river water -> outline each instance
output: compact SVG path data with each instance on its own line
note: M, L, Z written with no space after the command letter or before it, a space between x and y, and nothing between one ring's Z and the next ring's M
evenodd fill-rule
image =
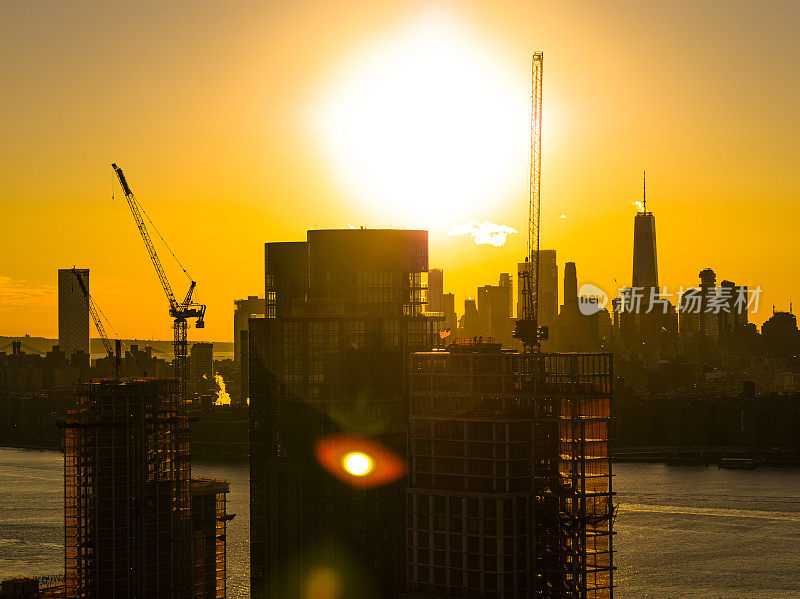
M752 471L721 470L714 466L679 466L615 463L615 485L620 505L616 522L616 596L623 599L653 598L732 599L800 599L800 470L763 468ZM0 448L0 579L14 575L42 575L63 573L63 456L57 452ZM248 543L249 537L248 464L204 462L194 463L194 475L227 478L232 482L227 511L237 514L228 527L228 596L234 599L248 598Z

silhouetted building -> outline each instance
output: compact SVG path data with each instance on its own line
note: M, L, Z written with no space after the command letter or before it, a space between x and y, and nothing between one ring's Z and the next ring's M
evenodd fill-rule
M633 269L632 280L632 286L641 288L658 289L658 275L655 218L653 213L644 209L636 214L634 225Z
M761 329L764 352L770 356L793 356L800 353L800 333L798 329L796 316L790 312L777 311L773 310L773 315L763 324Z
M701 303L699 317L699 344L701 361L708 361L715 353L718 340L718 310L715 306L717 296L716 281L716 275L712 269L706 268L699 273L700 281L700 293Z
M65 598L157 598L186 599L190 597L225 598L225 538L224 495L227 491L227 481L218 481L205 491L198 487L198 513L192 514L192 492L188 421L184 402L179 398L175 379L124 379L115 381L103 380L82 385L76 399L76 407L60 425L65 428ZM213 493L214 510L206 510L202 497ZM222 525L218 524L217 516L223 516ZM207 531L214 528L213 538Z
M448 293L443 295L443 311L445 318L446 328L454 333L458 325L457 320L457 316L455 310L455 299L453 293Z
M538 319L540 326L552 327L558 314L559 305L558 300L559 294L558 271L556 257L556 250L545 249L539 251ZM522 294L522 285L517 286L517 317L519 318L522 312L523 301ZM518 272L523 273L530 269L530 262L518 263Z
M642 204L642 210L635 215L634 229L633 267L631 287L634 294L638 295L636 307L633 313L625 317L630 321L628 329L628 342L630 351L650 359L655 359L659 352L659 337L664 325L665 315L669 310L664 304L659 304L660 292L658 278L657 251L655 223L654 213L646 210L646 204Z
M258 315L263 315L265 312L265 299L257 296L248 296L247 299L234 300L234 345L234 364L240 365L241 337L241 332L247 330L249 318Z
M478 336L490 337L508 348L512 343L513 323L511 309L512 311L513 293L511 279L509 273L501 273L498 286L487 285L477 288L477 308L479 323Z
M428 276L428 302L426 308L426 312L439 313L444 313L443 297L444 293L443 280L443 270L440 268L430 269Z
M89 309L88 302L72 269L58 269L59 337L59 346L71 362L75 356L73 366L88 367L90 351L89 340ZM89 288L89 269L76 269L88 290Z
M498 344L452 344L447 351L414 353L411 368L410 477L406 496L407 558L406 576L412 598L562 598L611 597L613 588L611 467L608 444L612 375L610 354L573 355L502 353Z
M725 279L720 285L718 292L720 309L717 320L717 329L720 342L728 346L732 342L736 330L745 327L748 323L748 287L738 285Z
M599 348L598 340L599 336L598 327L599 317L597 312L584 314L581 310L578 301L578 291L576 266L574 262L566 262L564 269L563 291L564 301L559 314L551 330L552 343L559 352L578 352L593 351Z
M471 298L466 298L464 305L464 313L459 320L458 337L467 338L482 336L483 332L479 314L475 300Z
M284 599L308 596L310 587L320 596L337 584L351 597L393 597L402 588L405 548L403 479L370 489L357 488L340 480L318 462L314 449L344 437L357 446L363 437L405 460L408 422L407 391L404 384L408 352L437 345L444 318L424 316L425 274L428 268L426 231L357 229L308 231L306 243L266 243L266 317L249 320L251 480L251 591L254 598ZM336 572L337 580L314 578L322 570Z
M213 358L213 343L205 342L199 342L192 344L190 352L190 372L189 379L198 389L211 388L214 383Z
M248 340L248 324L250 318L264 315L266 310L266 300L255 296L248 296L248 299L235 300L234 321L234 368L239 370L239 388L238 403L234 397L234 402L244 405L249 395L249 363Z

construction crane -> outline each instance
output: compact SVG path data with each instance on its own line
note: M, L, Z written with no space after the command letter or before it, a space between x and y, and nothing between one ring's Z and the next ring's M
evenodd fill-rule
M76 278L83 294L86 299L90 314L109 358L113 360L114 366L114 373L115 378L119 378L121 353L121 343L119 339L115 340L115 349L112 345L106 333L95 302L91 296L86 285L77 269L73 266L72 272Z
M192 298L196 284L192 279L189 288L183 301L179 303L175 296L155 248L142 215L143 210L133 194L120 167L112 164L126 198L129 207L169 304L169 314L173 321L174 343L174 362L175 376L178 381L180 400L186 401L186 388L188 353L187 348L187 331L189 319L196 319L196 328L204 328L205 305L193 303Z
M514 336L522 341L526 352L538 352L542 340L547 339L547 327L539 328L538 315L540 206L542 103L543 52L535 52L532 57L531 128L530 161L528 205L528 228L527 253L524 270L518 274L522 291L522 313L516 322Z

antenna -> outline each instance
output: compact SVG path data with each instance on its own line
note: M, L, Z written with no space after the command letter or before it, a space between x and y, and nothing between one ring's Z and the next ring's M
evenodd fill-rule
M643 212L646 212L646 171L643 170Z

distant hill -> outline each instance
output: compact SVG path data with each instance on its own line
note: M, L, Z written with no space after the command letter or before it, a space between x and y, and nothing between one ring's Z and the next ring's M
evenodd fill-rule
M0 336L0 351L11 352L11 341L21 340L23 344L41 352L48 352L53 346L58 344L58 340L49 338L25 336L19 337ZM166 340L124 339L123 343L129 347L134 344L142 348L149 346L154 347L156 354L168 360L173 358L173 341ZM234 345L232 342L213 342L215 359L233 358ZM93 337L90 341L90 350L92 355L103 355L105 351L101 339ZM189 339L189 349L194 341Z

